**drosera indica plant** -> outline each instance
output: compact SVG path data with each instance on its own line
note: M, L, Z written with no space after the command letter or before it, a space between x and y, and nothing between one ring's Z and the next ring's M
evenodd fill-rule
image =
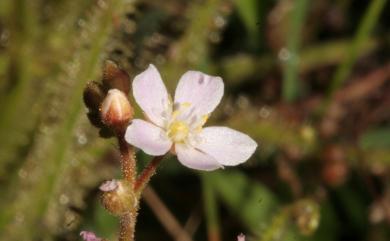
M143 111L145 119L133 119L134 113L128 98L131 84L128 74L111 61L106 61L104 65L102 82L90 82L84 90L84 101L89 110L88 116L92 124L99 128L102 137L115 137L118 141L123 179L106 181L99 187L102 192L101 200L104 207L112 214L119 217L120 221L119 241L133 241L141 194L164 156L168 153L176 154L180 163L187 167L198 170L209 171L240 164L248 160L257 148L256 142L247 135L227 127L203 127L211 113L217 106L221 100L224 92L224 84L222 78L208 75L198 71L188 71L180 78L173 100L169 94L155 65L150 64L146 70L135 77L132 83L132 92L135 100ZM154 157L141 173L137 175L135 147ZM85 241L103 241L107 239L98 238L93 232L83 231L80 234Z

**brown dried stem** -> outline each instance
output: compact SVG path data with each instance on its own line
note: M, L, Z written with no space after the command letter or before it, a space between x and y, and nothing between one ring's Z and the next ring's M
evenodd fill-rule
M192 241L192 239L185 229L184 229L173 215L161 200L153 189L149 186L145 188L143 193L143 197L145 201L152 210L161 223L172 237L176 241Z

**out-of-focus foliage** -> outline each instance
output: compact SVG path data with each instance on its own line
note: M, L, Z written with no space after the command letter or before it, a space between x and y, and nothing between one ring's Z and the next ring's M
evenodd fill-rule
M384 241L390 239L390 139L389 126L390 92L389 3L385 0L360 1L302 0L154 0L0 0L0 240L18 241L41 240L79 240L78 234L81 229L90 229L111 240L116 240L117 221L99 206L97 187L101 181L115 177L120 172L114 142L100 138L96 130L88 123L82 103L82 91L87 81L99 79L103 60L110 59L122 66L133 77L150 63L157 65L172 92L180 75L191 68L224 77L226 96L211 120L212 125L227 125L249 134L258 141L259 147L253 158L242 166L199 175L178 165L174 156L164 160L152 183L160 197L192 239L213 241L234 240L238 233L244 232L249 240L363 240ZM172 240L173 230L165 231L146 204L142 205L137 226L137 240ZM148 159L143 153L138 153L140 166L144 166Z

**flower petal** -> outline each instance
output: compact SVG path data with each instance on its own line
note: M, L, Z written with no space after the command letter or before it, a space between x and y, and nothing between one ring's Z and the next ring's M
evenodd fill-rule
M155 124L161 127L164 125L165 120L168 116L167 111L171 111L170 106L169 96L165 86L161 78L160 74L154 65L150 64L148 68L143 72L137 75L134 79L132 84L134 97L137 103L145 113L150 120Z
M224 85L222 79L219 77L207 75L201 72L197 71L188 71L183 75L179 81L178 85L175 92L175 103L190 103L192 108L193 107L196 109L197 113L202 115L207 114L213 111L220 102L223 95L224 89Z
M241 235L240 233L237 237L237 241L245 241L245 235L241 233Z
M118 185L118 181L114 179L111 180L107 181L106 181L102 184L100 185L99 189L104 192L108 192L113 191L117 189L119 184Z
M248 135L226 127L208 127L204 128L200 134L200 141L195 147L215 158L219 163L223 165L232 166L240 164L246 161L253 154L257 147L257 143L251 138Z
M80 235L83 239L85 241L102 241L102 239L98 237L96 237L96 236L93 232L87 231L82 231L81 230Z
M168 138L165 133L162 129L148 122L138 119L134 119L131 125L129 125L126 131L125 136L125 140L130 144L141 149L146 153L150 155L157 156L165 154L172 146L172 142Z
M190 146L182 144L176 144L175 146L175 150L177 154L178 159L180 163L187 167L198 170L211 171L220 168L224 167L218 163L217 160L210 156Z

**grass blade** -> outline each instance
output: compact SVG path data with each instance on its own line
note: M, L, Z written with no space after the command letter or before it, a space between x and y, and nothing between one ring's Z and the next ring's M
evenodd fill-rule
M299 50L301 41L302 29L304 24L309 2L308 0L297 0L294 5L293 11L291 15L291 23L289 37L287 41L287 49L289 57L286 60L284 71L283 87L282 92L283 99L289 102L294 101L299 95L298 68L299 70Z

